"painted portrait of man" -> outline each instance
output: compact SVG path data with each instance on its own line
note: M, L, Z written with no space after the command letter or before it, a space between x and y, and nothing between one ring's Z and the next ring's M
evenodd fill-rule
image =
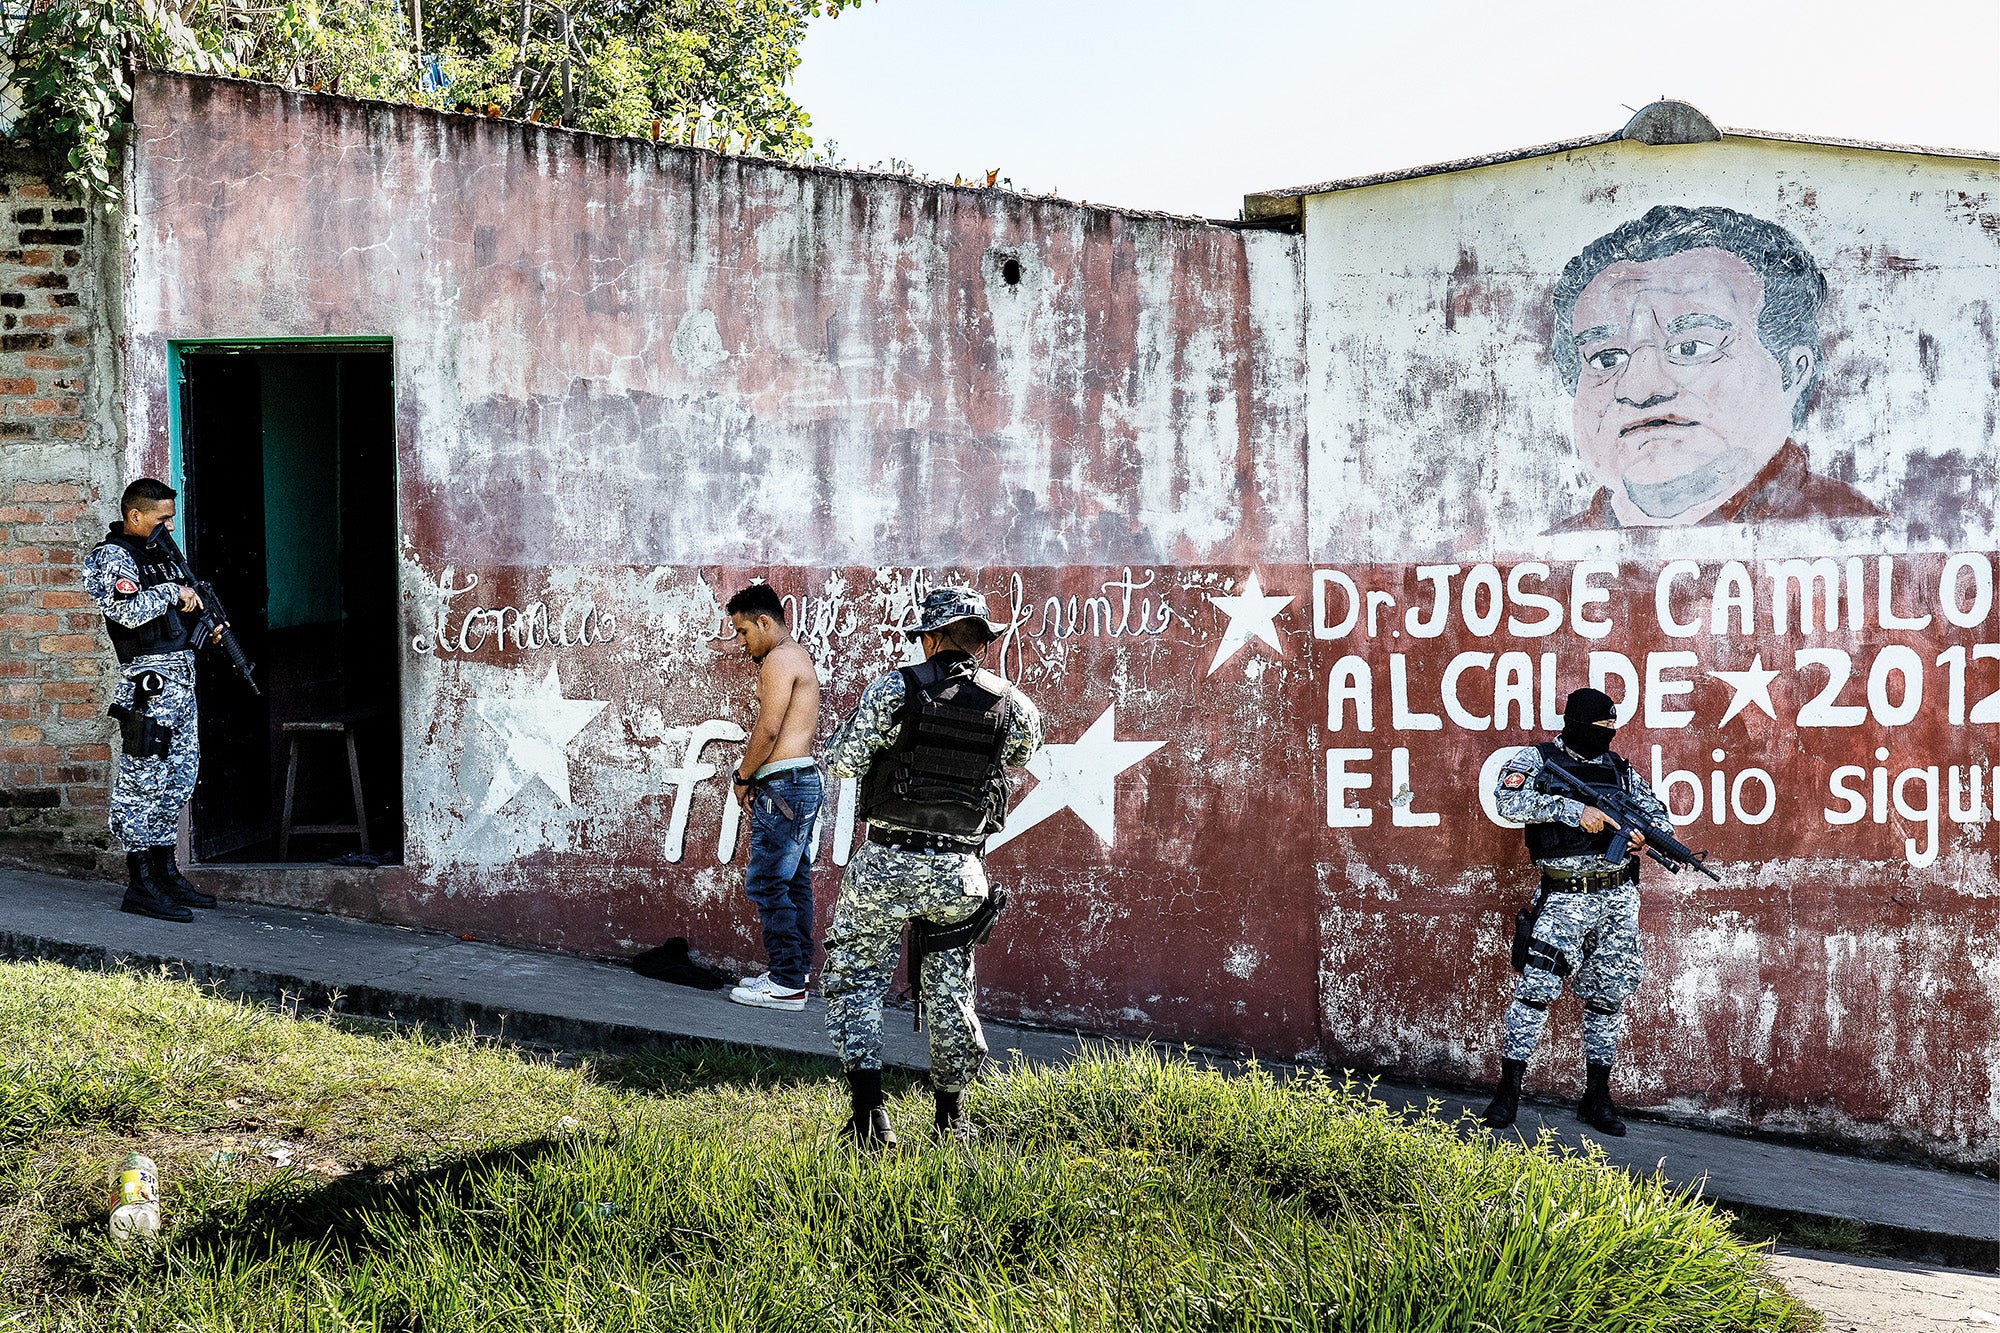
M1553 525L1552 532L1718 523L1882 516L1880 507L1845 482L1813 472L1798 436L1821 368L1819 315L1828 287L1819 266L1792 233L1781 226L1729 208L1659 206L1590 243L1567 264L1554 290L1553 358L1574 401L1573 442L1599 487L1587 508Z

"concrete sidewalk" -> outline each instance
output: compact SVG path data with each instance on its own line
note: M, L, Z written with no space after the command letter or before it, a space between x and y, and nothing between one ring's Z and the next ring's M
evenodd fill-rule
M447 935L273 908L224 905L180 926L118 912L119 887L0 869L0 958L55 960L86 967L176 965L192 978L252 999L288 999L357 1016L444 1024L551 1046L589 1049L672 1039L711 1039L798 1053L829 1055L817 1001L801 1014L738 1007L715 993L660 983L613 964L465 941ZM1531 1138L1544 1126L1570 1147L1596 1140L1611 1160L1642 1174L1656 1170L1721 1202L1886 1227L1963 1252L2000 1260L2000 1185L1992 1179L1642 1121L1621 1141L1582 1133L1568 1108L1524 1104L1519 1130ZM988 1039L996 1057L1015 1050L1033 1062L1071 1059L1088 1038L988 1023ZM892 1013L885 1023L888 1061L917 1070L928 1064L922 1040ZM1474 1103L1415 1087L1383 1083L1375 1091L1386 1099L1419 1106L1435 1097L1450 1118Z
M1823 1333L1973 1333L2000 1328L2000 1278L1955 1269L1786 1247L1779 1247L1770 1259L1773 1269L1794 1297L1823 1315Z

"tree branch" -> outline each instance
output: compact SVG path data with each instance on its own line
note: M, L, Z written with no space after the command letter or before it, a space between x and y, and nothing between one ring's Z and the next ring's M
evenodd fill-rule
M516 55L510 77L510 93L513 100L518 102L522 88L528 55L533 7L533 0L521 0L519 30Z

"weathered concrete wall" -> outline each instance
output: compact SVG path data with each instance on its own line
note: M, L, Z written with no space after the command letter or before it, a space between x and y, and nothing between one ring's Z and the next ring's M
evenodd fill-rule
M148 93L173 128L141 154L139 263L132 328L134 439L164 438L163 340L225 327L248 336L366 332L396 336L412 549L522 565L810 561L936 565L962 560L974 530L982 563L1199 561L1301 543L1297 241L988 193L813 171L532 127L221 85L155 82Z
M2000 395L1991 373L2000 351L1995 264L2000 252L2000 164L1732 137L1718 143L1655 147L1621 140L1586 150L1311 197L1306 202L1312 560L1450 560L1477 549L1502 558L1616 555L1700 559L1916 549L1990 549L1996 540L1994 449ZM1587 504L1597 483L1573 443L1575 403L1550 355L1553 291L1566 263L1593 240L1659 206L1720 207L1784 228L1827 278L1817 377L1796 435L1815 471L1849 482L1884 512L1878 521L1719 524L1544 535Z
M1991 836L2000 717L2000 620L1993 615L2000 296L2000 172L1993 163L1733 138L1657 149L1629 142L1306 199L1310 543L1326 606L1326 690L1374 699L1373 722L1329 718L1328 750L1373 747L1375 783L1352 800L1376 821L1336 835L1370 871L1327 877L1322 896L1327 1040L1376 1062L1452 1074L1491 1067L1491 1027L1507 978L1492 920L1529 892L1519 837L1482 813L1474 799L1506 752L1553 725L1551 701L1601 678L1626 707L1620 749L1666 792L1684 839L1726 863L1722 883L1653 875L1643 897L1650 977L1631 1006L1626 1086L1637 1100L1760 1124L1887 1140L1927 1133L1967 1156L1992 1156L2000 1107L2000 906ZM1792 243L1814 259L1827 284L1816 335L1763 331L1783 289L1703 232L1701 244L1597 273L1566 310L1555 307L1559 275L1587 245L1661 206L1730 210L1716 225L1775 266ZM1685 522L1671 488L1696 492L1717 458L1781 446L1789 435L1816 474L1768 484L1730 521ZM1385 828L1383 749L1405 748L1420 808L1443 817L1433 830ZM1530 1076L1553 1091L1574 1081L1576 1022L1558 1006L1554 1045ZM1795 420L1781 364L1804 350L1818 374ZM1613 527L1594 521L1599 487L1654 504ZM1440 959L1473 958L1469 980L1440 988ZM1551 352L1565 341L1579 354L1573 392Z
M836 713L900 652L897 632L924 582L970 577L1015 621L1004 668L1046 705L1050 740L991 863L1021 904L980 967L993 1012L1474 1080L1490 1076L1507 980L1500 926L1528 890L1517 836L1483 816L1477 794L1488 755L1541 735L1561 694L1598 671L1641 710L1622 747L1689 805L1721 769L1727 819L1687 831L1729 864L1723 886L1648 881L1652 977L1636 1002L1620 1091L1643 1104L1740 1123L1817 1129L1969 1161L1997 1148L1990 803L1953 818L1950 769L1990 782L1991 546L1992 391L1976 350L1880 332L1905 317L1980 338L1995 291L1987 187L1977 168L1907 158L1919 235L1885 240L1923 299L1894 318L1847 276L1898 267L1814 242L1837 290L1822 368L1880 385L1934 379L1842 411L1846 438L1806 434L1811 458L1894 512L1884 520L1539 535L1579 506L1586 473L1564 457L1573 401L1524 350L1548 343L1547 287L1570 253L1657 196L1793 217L1873 160L1793 149L1712 178L1657 177L1691 147L1533 176L1531 166L1312 201L1304 239L814 170L231 84L154 78L141 83L125 407L135 464L166 465L168 339L380 334L395 339L405 630L407 864L342 906L571 950L625 953L673 932L743 961L755 952L725 774L750 713L747 666L716 646L722 597L759 575L790 597ZM1843 624L1775 624L1771 557L1832 557ZM1842 728L1818 733L1799 715L1822 677L1848 653ZM1575 1011L1562 1007L1536 1072L1551 1088L1574 1081ZM820 830L821 899L854 844L850 804ZM1734 560L1751 586L1751 630L1710 626L1734 594ZM1836 780L1859 793L1859 822L1828 821ZM1934 855L1922 807L1928 782L1941 808ZM301 887L274 876L257 891L300 901Z
M51 191L52 169L35 156L10 148L0 151L0 814L0 861L74 873L99 873L118 860L104 826L110 771L105 689L113 659L77 575L82 555L101 535L120 490L116 365L112 340L121 280L117 243L101 217Z

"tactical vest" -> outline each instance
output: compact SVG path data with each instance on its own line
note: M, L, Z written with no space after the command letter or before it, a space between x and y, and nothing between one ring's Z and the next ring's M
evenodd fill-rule
M1584 855L1602 856L1616 838L1616 831L1608 825L1599 833L1593 834L1559 821L1524 825L1524 834L1529 854L1537 862L1565 857ZM1543 742L1535 746L1546 764L1555 763L1585 780L1625 790L1630 766L1619 756L1608 751L1603 761L1591 762L1579 760L1569 754L1557 743Z
M106 628L120 664L128 664L139 657L192 649L199 616L183 612L176 604L162 615L131 629L106 617ZM114 524L98 547L117 545L128 552L137 566L141 590L171 583L186 587L193 575L159 548L125 533L122 523Z
M1000 829L1004 821L1009 793L1001 759L1008 737L1010 688L997 675L977 669L968 655L946 653L916 666L901 668L906 697L896 716L901 728L896 742L875 756L861 782L860 807L864 819L953 838L981 839Z

